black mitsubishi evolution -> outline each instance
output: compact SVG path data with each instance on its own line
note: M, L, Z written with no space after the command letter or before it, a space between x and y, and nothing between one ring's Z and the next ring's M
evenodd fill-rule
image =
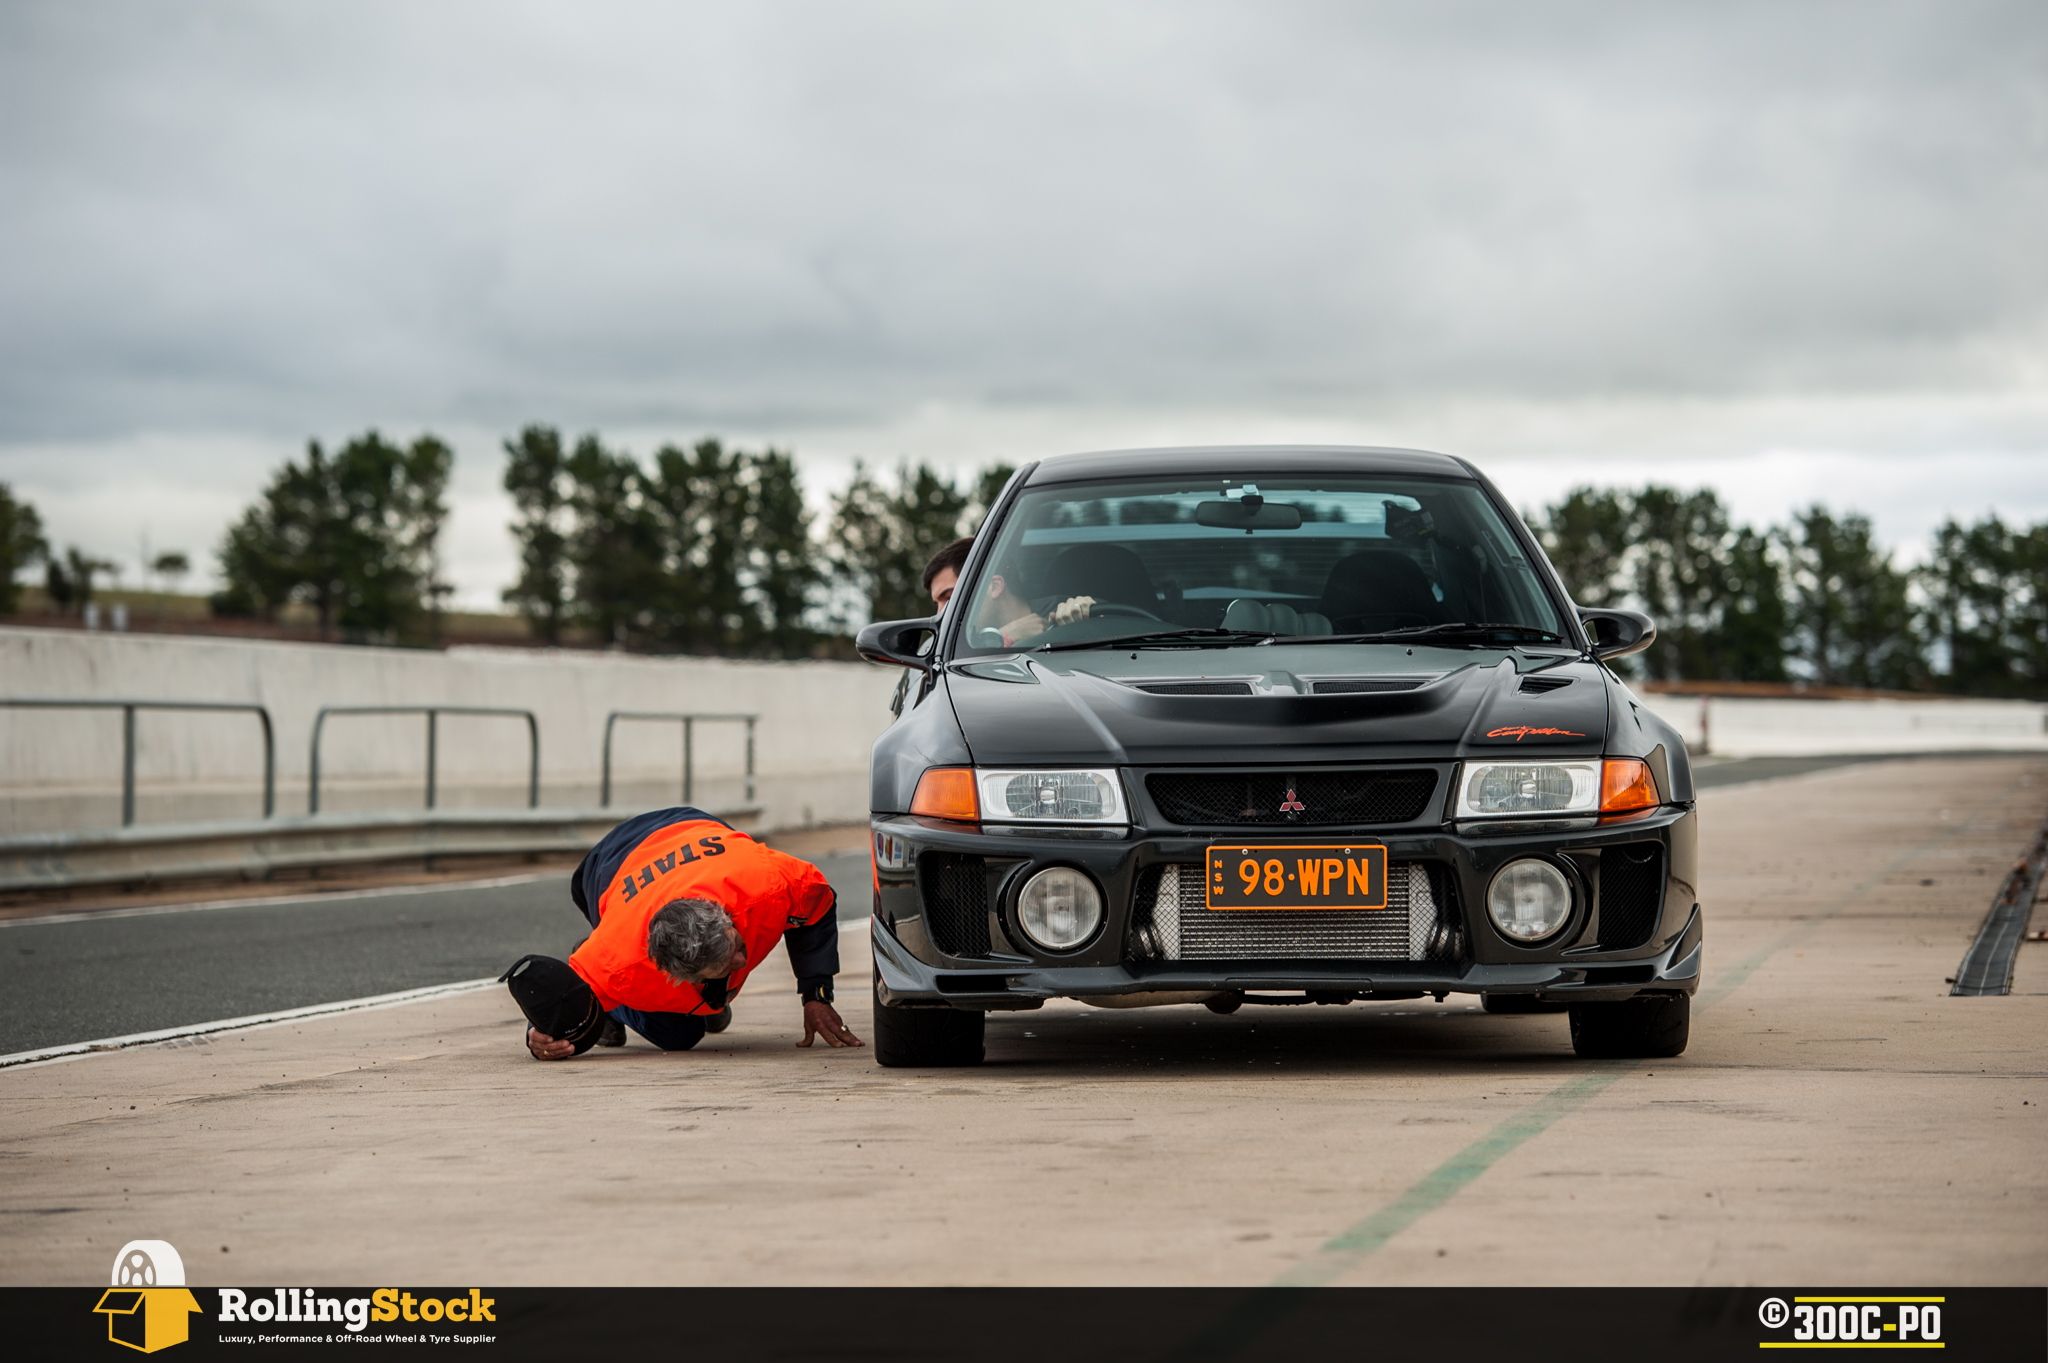
M872 750L874 1033L882 1065L962 1065L980 1061L985 1014L1069 998L1111 1006L1342 1003L1476 992L1495 1013L1568 1011L1580 1057L1673 1056L1684 1050L1702 959L1693 781L1681 736L1649 712L1605 664L1654 640L1653 622L1634 611L1577 608L1534 538L1487 478L1465 460L1413 450L1334 447L1226 447L1111 452L1050 458L1020 469L995 502L940 616L868 625L857 642L864 658L917 670L900 715Z

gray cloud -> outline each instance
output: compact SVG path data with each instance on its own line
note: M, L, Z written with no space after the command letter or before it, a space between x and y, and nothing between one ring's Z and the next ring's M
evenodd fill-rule
M34 483L58 451L95 446L113 468L139 440L221 437L244 452L377 425L503 431L537 418L578 426L890 439L933 403L1068 432L1176 422L1204 410L1330 417L1419 404L1849 401L1910 390L1933 402L1996 402L2048 386L2048 18L2037 4L848 5L220 4L12 4L0 19L0 462ZM2039 406L2022 421L2022 444L2048 445Z
M1421 388L1533 394L2010 384L2040 351L2048 280L2048 25L2035 5L1122 7L92 6L10 8L0 76L4 178L5 433L21 437L229 423L289 432L391 412L494 422L565 408L588 420L846 419L933 397L989 403L1325 400Z

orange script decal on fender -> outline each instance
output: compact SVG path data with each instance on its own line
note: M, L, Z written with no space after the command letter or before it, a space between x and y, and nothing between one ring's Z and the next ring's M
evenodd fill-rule
M1491 730L1486 736L1490 738L1499 738L1513 736L1517 742L1528 736L1535 735L1582 737L1587 735L1555 728L1535 728L1524 726L1512 726Z

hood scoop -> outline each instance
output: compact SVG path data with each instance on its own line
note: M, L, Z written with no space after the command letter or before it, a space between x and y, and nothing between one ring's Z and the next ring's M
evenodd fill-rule
M1181 696L1249 696L1254 694L1254 687L1248 681L1172 681L1134 683L1136 689L1155 695Z
M1530 675L1522 678L1518 690L1524 694L1540 694L1556 690L1571 685L1574 679L1568 677L1551 677L1539 675Z
M1325 678L1312 681L1312 694L1355 694L1412 691L1437 679L1436 675L1421 676L1385 676L1350 678Z

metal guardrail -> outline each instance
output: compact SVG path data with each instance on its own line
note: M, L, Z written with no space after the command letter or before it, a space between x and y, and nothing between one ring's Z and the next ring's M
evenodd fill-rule
M696 722L744 722L746 727L745 798L750 804L755 797L755 735L758 715L734 713L689 713L612 711L607 716L604 727L600 808L610 807L613 783L612 743L616 721L681 721L684 727L683 804L690 804L694 795L694 726Z
M320 747L324 724L329 715L424 714L427 719L425 809L436 808L438 717L443 714L523 717L527 722L530 744L528 808L538 808L540 759L537 719L531 710L512 708L452 706L324 706L317 712L312 730L309 772L309 814L319 813L321 772Z
M123 725L122 827L132 827L135 818L136 714L138 710L230 712L254 712L261 721L264 744L264 787L263 816L270 819L275 809L275 746L272 720L266 707L256 703L245 703L113 698L74 699L38 698L0 698L0 707L54 709L120 709L124 712Z

